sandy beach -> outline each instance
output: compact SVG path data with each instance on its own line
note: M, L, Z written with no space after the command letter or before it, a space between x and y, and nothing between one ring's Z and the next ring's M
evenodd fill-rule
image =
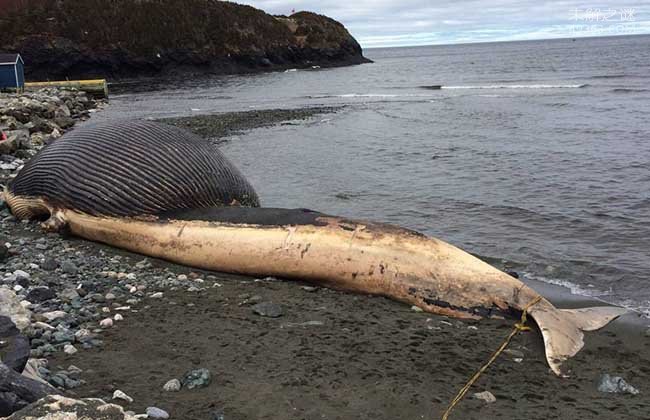
M125 319L108 328L91 330L102 343L69 355L59 351L48 355L50 372L69 370L71 364L80 369L80 385L66 391L67 396L109 399L118 388L133 398L132 404L116 401L137 414L152 406L166 410L173 419L438 419L458 390L504 340L516 319L489 319L467 322L415 311L407 306L384 298L350 294L279 279L259 279L200 271L144 257L78 239L41 234L37 225L7 221L2 226L7 241L18 244L11 265L49 260L72 261L79 270L63 274L61 263L55 271L33 270L32 281L46 284L57 293L80 283L94 295L111 295L109 300L93 299L97 313L87 317L95 322L118 313ZM452 419L518 418L541 419L637 419L650 417L650 339L645 330L628 319L587 335L584 350L567 363L572 377L564 379L553 376L545 362L540 334L535 330L518 335L452 414ZM310 117L333 109L291 111L257 111L250 120L242 113L174 120L178 124L214 139L236 131ZM181 379L186 372L200 367L210 370L212 378L208 387L168 392L162 386L171 379ZM621 376L641 392L637 395L599 392L598 385L603 374ZM261 316L254 310L259 303L277 303L281 312L279 317ZM490 391L497 399L490 404L472 397L474 392ZM116 278L110 273L129 272L134 276ZM581 304L560 297L560 302ZM35 250L33 243L45 244Z

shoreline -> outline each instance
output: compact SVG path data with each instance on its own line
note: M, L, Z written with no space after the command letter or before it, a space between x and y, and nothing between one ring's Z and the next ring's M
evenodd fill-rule
M63 382L68 397L96 397L109 401L117 389L134 398L134 403L112 400L137 414L152 406L166 410L174 419L221 419L422 418L438 417L462 385L508 334L515 320L461 321L431 314L414 312L408 306L384 298L339 292L292 281L253 278L192 269L78 239L42 233L36 223L14 223L4 209L1 227L15 255L2 265L3 272L22 270L30 275L27 292L38 286L52 290L54 297L32 304L33 320L42 320L55 328L48 339L47 328L35 328L31 336L34 356L49 359L45 377L55 383ZM641 328L634 327L632 336L622 321L585 335L586 347L568 363L574 375L567 380L555 377L547 368L538 331L520 334L453 412L451 418L612 418L641 418L650 402L650 340ZM285 121L311 118L320 113L337 112L335 107L313 109L252 111L172 119L174 123L215 140L232 134ZM213 382L204 388L163 391L163 384L195 368L209 368ZM620 375L642 392L638 395L606 394L596 390L601 374ZM585 299L573 299L548 285L544 293L560 306L585 305ZM283 313L276 319L255 314L254 305L267 302L279 304ZM487 390L493 393L497 401L489 404L471 397L473 393ZM44 314L63 309L65 316L48 322ZM69 355L61 351L67 342L66 337L77 351ZM13 286L21 280L5 275L4 283ZM111 327L99 328L100 321L112 318Z

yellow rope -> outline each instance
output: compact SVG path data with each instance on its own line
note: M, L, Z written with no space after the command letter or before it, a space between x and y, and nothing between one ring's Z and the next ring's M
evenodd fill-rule
M540 301L542 297L538 296L529 303L523 310L520 322L516 323L513 329L498 349L493 354L489 360L474 374L460 391L456 395L443 415L441 420L447 420L451 412L454 408L464 397L471 387L488 368L507 347L514 336L521 331L527 331L531 328L526 326L527 314L528 310L534 305Z

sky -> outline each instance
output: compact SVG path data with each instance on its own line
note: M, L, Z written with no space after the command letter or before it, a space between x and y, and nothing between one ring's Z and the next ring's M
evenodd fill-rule
M592 1L553 0L549 1L477 0L249 0L238 0L237 3L251 5L272 14L288 15L295 11L307 10L326 15L342 22L363 48L399 46L486 42L616 35L650 34L650 0L611 0L607 3Z

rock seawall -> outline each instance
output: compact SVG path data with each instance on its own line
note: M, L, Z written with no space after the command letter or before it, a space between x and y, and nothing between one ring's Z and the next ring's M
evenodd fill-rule
M14 5L0 11L0 50L21 52L26 64L26 77L30 80L69 78L126 78L194 73L230 74L317 66L326 67L365 63L371 61L364 57L360 46L342 24L328 17L308 12L300 12L287 16L272 16L252 7L214 0L189 0L184 2L141 0L120 0L109 2L93 0L62 2L54 0L13 0Z

